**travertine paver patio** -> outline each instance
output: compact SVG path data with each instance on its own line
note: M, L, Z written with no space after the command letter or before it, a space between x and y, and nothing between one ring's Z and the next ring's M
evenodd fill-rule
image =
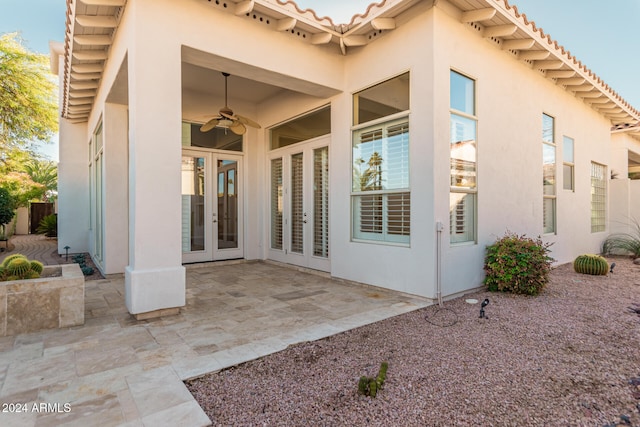
M19 404L26 412L0 412L0 426L192 426L208 425L210 421L187 390L182 381L281 350L294 343L317 339L428 305L427 300L375 288L339 282L322 275L311 274L275 264L259 262L241 262L188 267L187 272L187 305L179 315L138 322L128 314L124 304L124 282L122 278L86 282L86 322L84 326L0 338L0 400L3 409L13 409L6 404Z

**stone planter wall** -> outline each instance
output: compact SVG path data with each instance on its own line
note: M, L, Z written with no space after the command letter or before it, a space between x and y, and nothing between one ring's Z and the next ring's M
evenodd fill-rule
M42 276L49 276L36 279L0 282L0 336L14 335L46 329L59 328L80 325L84 324L84 277L77 263L57 266L45 266Z

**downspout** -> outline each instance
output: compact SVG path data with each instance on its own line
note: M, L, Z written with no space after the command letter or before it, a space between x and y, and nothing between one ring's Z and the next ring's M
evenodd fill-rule
M441 262L442 260L442 234L444 227L443 223L439 220L436 224L437 237L436 258L436 296L439 306L442 307L443 306L442 297L442 282L441 284L442 268Z

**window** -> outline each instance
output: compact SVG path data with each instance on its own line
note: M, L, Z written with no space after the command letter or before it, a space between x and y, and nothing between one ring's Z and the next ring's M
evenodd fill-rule
M476 242L477 157L477 120L475 108L475 81L452 70L450 76L450 243Z
M574 141L571 137L564 136L563 141L563 189L568 190L575 191L575 187L574 166Z
M543 232L547 234L556 232L556 148L554 136L554 118L543 113L542 125L543 157Z
M379 241L406 244L410 244L410 196L409 173L409 122L408 117L409 99L409 75L406 73L393 79L355 94L354 99L354 121L352 153L352 238L360 240Z
M606 182L607 170L606 166L592 162L591 165L591 232L600 232L605 231L606 226L605 222L606 218Z
M101 122L94 133L90 147L93 146L94 151L91 155L90 164L90 195L91 199L90 204L90 227L92 231L92 254L93 258L96 262L101 263L103 259L104 247L104 208L103 199L104 195L103 186L103 171L104 167L103 148L103 127Z
M206 132L201 132L200 128L203 124L198 124L182 122L182 145L188 147L188 146L240 152L243 150L243 137L232 132L227 129L218 128L216 127Z
M270 145L271 149L277 149L331 133L331 109L329 105L318 110L300 116L270 129Z

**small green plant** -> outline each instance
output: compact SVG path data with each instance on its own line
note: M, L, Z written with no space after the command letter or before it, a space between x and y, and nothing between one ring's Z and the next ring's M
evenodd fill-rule
M14 254L9 256L5 259L0 267L0 281L8 281L30 279L39 278L43 268L42 262L28 260L23 254Z
M609 236L603 243L603 253L608 254L630 254L637 258L640 257L640 222L634 218L631 220L633 231L629 233L616 233Z
M598 255L590 254L585 254L577 257L574 261L573 265L574 269L577 273L593 275L607 275L609 270L609 266L605 258Z
M39 234L43 234L47 237L57 237L57 214L52 214L42 218L36 231Z
M83 266L82 268L81 266L81 270L84 276L89 276L93 274L94 273L94 269L91 267L87 266Z
M534 239L508 232L492 245L488 246L486 255L484 268L486 275L484 282L490 291L501 291L519 294L536 295L545 287L548 282L551 265L554 260L549 255L551 243L543 243L540 237Z
M377 377L375 378L364 376L360 377L358 385L358 393L375 398L378 391L382 389L384 383L386 378L386 374L388 367L388 362L382 362Z

